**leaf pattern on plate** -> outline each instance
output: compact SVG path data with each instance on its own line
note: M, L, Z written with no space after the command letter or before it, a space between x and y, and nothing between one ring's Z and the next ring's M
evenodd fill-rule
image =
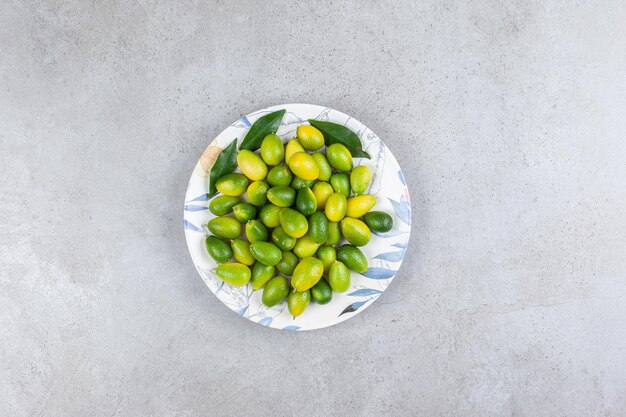
M301 328L300 326L292 325L284 327L283 326L282 330L295 331L296 331Z
M406 186L407 185L406 182L404 175L401 170L398 170L397 173L402 184Z
M364 288L357 290L346 295L356 297L354 296L363 297L374 295L381 294L383 291L375 289L369 288Z
M206 210L209 208L205 206L191 205L185 205L184 208L185 211L201 211Z
M272 323L273 319L272 317L264 317L264 318L258 321L258 324L265 326L269 326Z
M233 127L244 128L248 129L251 125L250 121L249 121L247 116L243 116L236 122L232 125Z
M209 193L205 193L188 201L187 202L187 203L199 201L208 201L209 197Z
M295 113L291 112L286 112L282 120L281 125L287 126L290 125L295 124L299 125L305 123L305 120L297 116Z
M405 253L404 249L400 251L394 252L388 252L379 254L374 257L374 259L379 259L391 262L400 262L403 258Z
M351 304L342 311L339 315L340 316L344 314L351 313L356 311L368 301L366 299L365 301L361 301L357 302Z
M378 279L376 280L392 278L397 271L379 267L369 267L368 270L361 274L366 277L372 279Z
M205 232L201 229L197 227L187 220L185 218L184 223L184 228L187 230L193 230L191 231L203 233Z
M393 207L394 211L399 219L406 224L410 225L411 212L409 207L406 201L402 200L398 201L388 198Z

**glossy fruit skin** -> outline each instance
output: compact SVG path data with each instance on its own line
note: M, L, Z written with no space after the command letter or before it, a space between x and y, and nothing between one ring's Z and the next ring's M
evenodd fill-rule
M289 208L285 208L281 210L279 217L280 217L280 225L283 229L286 234L292 237L299 238L305 235L308 230L308 222L305 216L295 210Z
M232 251L230 247L226 242L219 238L215 236L207 236L205 240L205 246L208 253L215 261L219 263L223 263L227 262L231 259L233 255Z
M350 184L348 175L344 173L333 173L330 179L330 183L335 193L339 193L343 195L347 198L350 194Z
M248 199L250 203L256 206L263 206L267 201L267 193L270 187L265 181L253 181L248 187L246 193Z
M233 254L236 260L245 265L249 266L254 264L255 260L250 251L250 243L242 239L234 239L231 243Z
M275 266L281 274L288 276L292 276L296 266L298 265L299 261L298 257L290 251L283 251L281 261Z
M219 237L227 239L233 239L238 237L241 233L241 224L234 218L226 216L221 216L215 218L211 220L207 223L207 227L211 233Z
M328 304L332 299L332 289L328 283L324 278L321 278L316 285L311 288L311 296L312 300L321 305Z
M328 229L328 235L327 239L325 243L328 245L336 245L340 242L342 237L340 229L340 224L337 222L329 222Z
M318 166L314 158L309 154L305 152L297 152L292 155L289 160L288 165L293 174L300 178L307 180L314 180L318 179L320 171Z
M242 194L246 191L249 182L247 177L245 175L238 173L233 173L220 177L216 182L216 187L218 191L227 196L238 196Z
M272 232L272 242L282 250L284 251L288 251L292 250L296 243L297 239L286 234L281 226L277 226L279 227L274 228Z
M289 283L285 277L279 276L275 276L267 282L264 288L262 296L262 301L266 306L271 307L283 301L288 295L290 291Z
M285 151L285 163L289 163L290 159L293 155L294 154L298 152L304 152L304 149L300 143L297 139L292 139L287 143Z
M310 216L308 220L309 229L308 232L312 239L316 243L321 244L325 242L328 236L328 220L323 212L317 211Z
M259 214L259 218L266 227L270 228L274 228L280 225L279 213L283 209L271 203L266 205L261 209Z
M302 314L303 312L309 304L311 299L311 294L309 290L302 292L292 290L288 297L288 309L294 318Z
M258 290L264 286L271 278L275 276L275 266L270 266L255 262L251 269L251 283L253 290Z
M249 281L251 277L251 272L249 268L245 265L238 263L225 263L218 266L215 270L216 275L224 281L229 284L233 286L242 286L246 285Z
M264 162L268 165L274 166L280 164L284 160L285 152L285 147L281 139L278 135L274 134L268 134L264 139L261 144L261 156Z
M371 211L363 216L364 221L372 231L384 233L390 231L393 227L393 221L392 217L388 214L384 212L380 211Z
M367 225L363 221L349 217L345 217L340 224L342 235L352 244L356 246L365 246L369 241L371 237L371 232Z
M322 133L316 128L312 126L308 125L300 125L297 129L297 137L302 146L307 150L311 151L315 151L319 149L324 146L324 138Z
M326 157L331 166L335 169L339 171L344 171L349 172L352 168L352 157L348 148L341 144L337 143L328 146L326 153Z
M293 287L296 291L306 291L315 285L321 279L323 272L323 263L318 259L312 257L308 257L301 260L294 270L292 280L291 282Z
M369 163L360 159L354 161L349 149L340 143L330 144L326 149L324 135L315 126L303 125L297 128L297 137L284 144L277 134L269 134L259 143L260 137L254 138L254 147L260 147L259 152L241 148L236 155L239 173L226 174L216 181L215 187L223 194L209 201L209 209L218 217L208 222L207 227L214 235L205 238L206 251L219 265L215 272L233 285L243 285L250 281L253 290L263 289L262 299L265 305L272 306L286 300L288 309L295 318L301 315L312 299L321 305L330 302L334 291L343 292L350 288L351 271L362 273L368 270L368 260L359 248L369 243L373 231L385 233L393 228L393 218L385 212L370 212L376 204L376 198L366 193L371 186L373 174L368 165L354 166L354 162ZM334 129L327 133L332 137ZM239 238L244 230L245 237Z
M298 239L296 244L293 249L293 253L300 258L304 258L314 256L318 249L320 244L315 242L312 238L308 232L302 237Z
M303 215L308 216L314 213L317 209L317 202L313 193L311 189L307 187L302 187L297 193L295 202L297 210L301 212Z
M214 198L210 201L209 205L209 209L214 215L218 216L222 216L232 212L233 207L241 202L238 198L230 196L223 195Z
M255 242L250 244L250 251L252 255L256 260L265 265L274 266L280 262L282 255L281 250L275 245L271 243L267 242Z
M297 192L290 187L286 186L276 186L269 189L267 196L268 200L275 205L281 207L288 207L292 205L295 199L296 193Z
M376 202L376 198L374 196L367 194L357 196L348 198L347 201L346 216L354 218L358 218L364 215L375 206Z
M267 182L272 186L289 186L293 178L293 175L287 166L280 165L272 168L269 172L267 176Z
M299 190L305 187L311 187L315 184L315 180L305 180L299 177L295 176L293 178L290 185L292 189Z
M342 194L336 193L332 193L329 197L326 203L325 208L325 214L329 221L334 222L338 222L342 220L346 214L347 205L347 201L346 197Z
M369 167L365 166L356 166L350 174L350 185L352 192L356 195L360 195L365 193L369 187L371 182L372 177L372 173Z
M341 293L346 291L349 289L351 281L350 273L346 265L339 261L335 261L331 266L328 275L328 280L329 284L334 291Z
M363 253L356 246L350 245L342 245L337 251L337 259L346 265L350 269L356 272L360 273L365 272L368 268L368 264L367 259Z
M332 174L332 169L326 158L323 153L318 152L314 152L312 156L316 162L319 168L319 175L318 180L323 181L328 181Z
M257 212L256 208L252 204L248 203L238 203L233 209L233 213L235 217L240 223L244 223L252 219L256 218Z
M317 205L318 210L324 210L328 197L334 192L333 188L329 183L325 182L318 182L313 185L312 190L314 195L316 199Z
M262 241L267 241L269 238L269 233L266 227L261 221L257 220L251 220L246 223L245 229L245 233L248 240L251 243Z
M337 260L336 250L333 246L325 245L319 248L317 252L317 258L321 260L324 266L324 273L328 273L331 266L333 262Z
M251 180L256 181L264 179L266 176L268 171L267 166L263 160L258 155L251 151L246 149L240 149L237 155L237 164L243 174Z

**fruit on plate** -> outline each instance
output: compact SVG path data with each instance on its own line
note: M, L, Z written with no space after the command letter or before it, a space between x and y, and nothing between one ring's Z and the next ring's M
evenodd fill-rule
M332 135L326 131L330 128L347 130L344 126L312 120L295 128L295 136L286 141L275 133L285 111L280 111L263 116L264 123L255 122L238 147L234 140L217 158L209 179L210 200L207 207L214 216L205 227L211 234L205 238L206 253L218 264L214 273L231 286L240 286L250 283L253 290L262 290L262 301L268 308L284 302L294 319L304 314L311 301L321 306L332 302L333 292L341 293L349 290L353 278L350 271L363 274L368 268L367 258L360 248L366 247L374 237L371 231L385 233L393 229L393 218L382 210L371 211L377 204L376 196L367 193L373 178L372 168L363 162L370 156L362 149L358 136Z

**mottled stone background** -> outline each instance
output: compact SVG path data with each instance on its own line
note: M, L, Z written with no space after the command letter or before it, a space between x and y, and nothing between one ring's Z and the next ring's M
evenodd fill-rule
M196 2L5 0L0 3L0 416L626 416L626 3L622 1L442 1L262 2L248 1ZM245 113L284 102L318 103L351 114L374 130L395 154L406 174L413 203L413 234L404 266L386 293L362 314L336 327L300 334L275 331L242 320L217 301L194 270L183 239L182 207L187 181L199 154L218 132Z

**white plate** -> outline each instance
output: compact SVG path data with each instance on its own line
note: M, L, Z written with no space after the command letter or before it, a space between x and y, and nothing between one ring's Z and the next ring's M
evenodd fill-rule
M184 226L187 245L196 268L206 284L219 300L239 315L264 326L286 330L312 330L337 324L360 313L383 293L395 276L403 260L409 240L411 216L410 198L404 176L395 158L379 137L360 122L341 112L322 106L306 104L285 104L262 109L243 117L221 132L203 152L191 176L187 190L184 208ZM311 302L302 315L294 319L289 313L285 302L269 308L261 303L262 290L253 292L250 284L244 287L233 287L225 283L214 274L213 269L218 265L205 251L204 240L207 234L206 223L215 216L208 209L208 174L219 152L235 138L241 141L254 121L265 114L280 109L287 109L277 134L285 141L295 136L296 128L308 119L324 120L346 125L360 137L364 148L371 156L371 160L359 158L355 159L355 165L368 165L373 171L373 180L368 192L377 197L377 203L373 210L385 211L393 217L394 225L392 230L383 234L373 234L369 243L361 248L368 260L369 270L362 274L351 272L351 288L344 293L334 293L330 304L321 305Z

